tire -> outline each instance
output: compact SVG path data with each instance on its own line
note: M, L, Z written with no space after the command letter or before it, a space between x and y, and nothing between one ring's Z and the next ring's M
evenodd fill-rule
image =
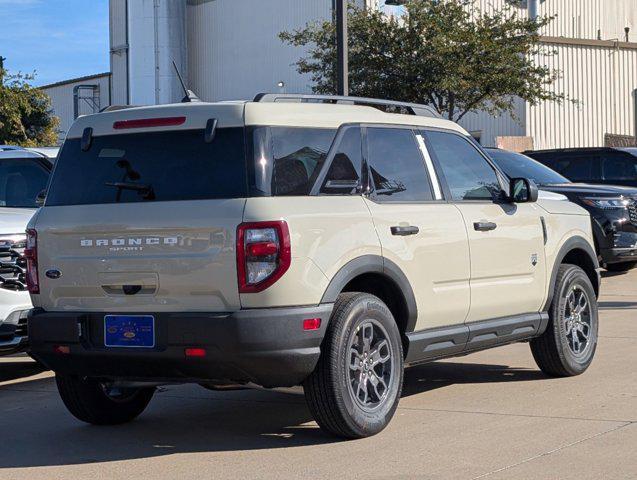
M595 291L587 275L579 266L564 264L559 267L552 303L549 310L549 323L545 332L539 337L532 340L530 344L533 356L539 368L548 375L558 377L565 377L578 375L584 372L592 362L597 347L598 331L598 311ZM582 305L580 300L583 296L586 300L587 310L583 309L577 314Z
M129 422L142 413L149 403L154 393L155 388L118 389L119 395L114 395L112 391L107 394L107 388L101 383L94 379L81 379L77 377L56 375L57 387L63 402L71 414L81 421L95 425L115 425Z
M623 263L619 263L607 264L606 267L605 267L607 271L614 272L626 272L636 267L637 266L637 262L621 262Z
M303 384L308 406L314 418L323 430L335 436L350 439L367 437L378 433L386 427L395 413L401 395L403 378L403 353L400 333L392 314L384 303L377 297L364 293L345 293L338 296L321 350L321 355L314 371ZM371 351L373 355L364 355Z

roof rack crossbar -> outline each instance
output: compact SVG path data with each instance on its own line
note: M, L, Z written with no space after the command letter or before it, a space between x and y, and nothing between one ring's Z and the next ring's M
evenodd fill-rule
M318 103L344 104L369 106L377 108L384 107L402 109L406 114L436 118L441 118L441 115L428 105L361 97L324 95L301 94L263 93L259 93L254 99L254 102L268 103L283 102Z

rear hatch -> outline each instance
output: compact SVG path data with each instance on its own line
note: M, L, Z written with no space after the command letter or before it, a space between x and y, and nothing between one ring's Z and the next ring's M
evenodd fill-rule
M236 228L241 222L247 193L244 129L241 125L242 105L189 106L135 109L83 118L73 128L62 149L52 177L45 205L36 217L40 294L34 296L34 304L49 311L170 312L225 312L240 308L237 281L235 246ZM210 128L213 118L217 126L213 133Z

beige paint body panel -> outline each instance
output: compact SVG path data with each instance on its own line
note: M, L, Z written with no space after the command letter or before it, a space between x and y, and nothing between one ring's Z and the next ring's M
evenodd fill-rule
M241 221L245 199L223 200L114 204L61 207L46 207L40 211L37 221L41 294L33 296L35 306L51 311L161 312L166 311L232 311L240 308L236 277L235 239L237 226ZM139 285L143 290L133 296L125 295L123 285ZM55 267L63 274L57 279L48 279L44 272Z
M520 314L540 311L545 296L546 284L546 263L544 257L543 235L540 217L543 212L537 205L529 204L466 203L457 203L458 209L462 212L468 233L471 257L471 307L467 322L471 322ZM474 222L492 222L497 224L497 229L490 231L475 231ZM537 256L537 265L532 265L532 256Z
M383 256L398 265L406 275L415 294L418 311L416 331L446 325L462 324L467 317L470 303L470 289L469 285L470 271L469 249L465 227L462 216L455 206L447 203L400 204L384 203L377 203L367 200L383 249ZM392 226L418 226L419 234L408 236L393 236L390 230Z
M245 222L276 220L282 219L288 223L291 239L292 266L281 279L262 293L241 294L241 305L245 308L292 305L310 305L319 303L330 281L346 263L358 257L366 255L381 255L381 247L369 212L361 196L320 196L318 197L285 197L251 198L247 200L244 217Z

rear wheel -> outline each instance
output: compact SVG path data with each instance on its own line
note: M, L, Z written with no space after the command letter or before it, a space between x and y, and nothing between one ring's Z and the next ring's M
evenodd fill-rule
M571 376L578 375L584 372L592 362L596 350L598 334L598 313L596 295L590 280L586 274L579 266L564 264L559 267L553 299L549 312L550 320L546 331L539 337L531 341L531 349L536 363L544 373L554 376Z
M75 417L84 422L96 425L112 425L126 423L132 420L142 413L149 403L154 393L155 388L121 388L93 379L84 379L77 377L56 375L56 381L60 395L66 407Z
M609 271L612 272L625 272L630 270L636 267L637 266L637 262L623 262L621 263L607 264L605 268Z
M305 396L311 412L321 428L334 435L346 438L360 438L374 435L385 428L395 413L401 394L403 375L403 355L400 334L391 312L383 302L373 295L362 293L346 293L339 296L332 314L320 358L315 370L304 384Z

